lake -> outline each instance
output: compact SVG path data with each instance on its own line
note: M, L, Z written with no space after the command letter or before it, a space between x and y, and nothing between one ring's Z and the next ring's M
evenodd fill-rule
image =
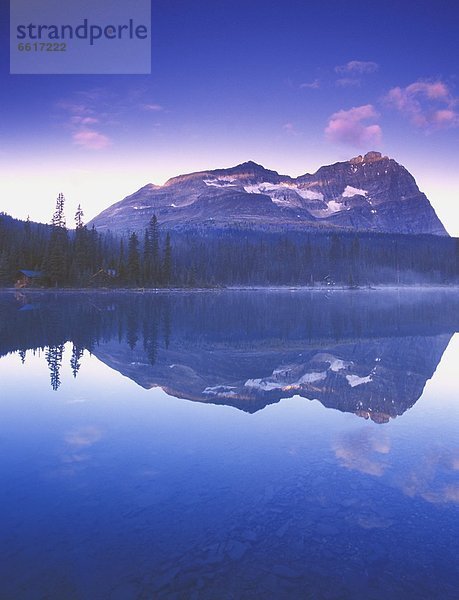
M459 385L459 295L456 290L290 290L155 292L0 292L0 501L2 516L0 590L1 600L44 599L219 599L454 599L459 590Z

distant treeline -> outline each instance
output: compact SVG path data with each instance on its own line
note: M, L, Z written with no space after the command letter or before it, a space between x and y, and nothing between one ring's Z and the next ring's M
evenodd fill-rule
M17 220L0 213L0 286L11 286L19 279L21 270L41 272L40 285L71 287L141 287L247 285L337 285L406 284L419 283L446 284L459 282L459 239L429 235L381 234L366 232L279 232L205 228L176 232L163 232L154 215L142 234L135 232L121 236L89 229L83 223L80 208L75 216L76 228L68 231L63 216L63 198L59 197L51 226Z
M337 232L305 233L296 231L281 233L232 230L216 231L210 229L206 231L177 234L173 239L174 266L173 277L177 283L188 285L222 284L227 285L297 285L336 284L353 286L383 283L389 284L437 283L441 284L457 282L459 278L459 239L428 235L416 235Z

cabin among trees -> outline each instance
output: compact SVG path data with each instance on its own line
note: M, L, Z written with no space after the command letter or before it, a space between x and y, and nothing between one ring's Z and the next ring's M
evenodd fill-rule
M100 269L92 275L89 281L89 287L112 287L118 285L118 277L116 269Z
M26 270L19 270L17 276L15 287L19 289L33 287L42 286L44 283L45 276L42 271Z
M53 216L49 225L18 220L0 212L0 287L14 286L18 289L36 286L51 287L130 287L155 288L176 284L174 273L174 256L170 233L160 233L156 216L152 217L142 235L138 232L129 232L120 236L114 235L109 232L101 233L83 224L83 211L79 205L75 217L75 230L67 229L64 211L65 197L59 194Z

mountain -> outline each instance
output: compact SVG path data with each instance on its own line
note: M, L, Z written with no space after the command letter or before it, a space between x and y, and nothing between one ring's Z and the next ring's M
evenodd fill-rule
M125 342L113 339L99 343L92 352L100 361L146 389L160 387L170 396L200 402L231 406L252 414L282 399L298 396L311 400L317 400L325 407L355 414L378 423L384 423L410 409L421 396L426 383L433 375L451 338L451 333L434 336L424 336L377 339L360 339L351 343L332 343L328 345L292 342L273 349L254 344L250 349L218 345L201 348L192 345L162 350L151 365L147 351L140 343L133 349Z
M223 228L233 227L275 231L289 229L314 231L341 228L353 230L392 233L448 235L426 196L419 189L412 175L394 160L376 151L345 161L322 167L314 174L306 174L296 178L283 175L250 161L232 168L198 172L172 178L162 186L149 184L100 213L90 224L101 230L120 232L144 229L154 213L163 229L186 230L202 227Z

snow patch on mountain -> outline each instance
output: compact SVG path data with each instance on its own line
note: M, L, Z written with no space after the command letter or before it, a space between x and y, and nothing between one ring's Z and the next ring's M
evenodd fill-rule
M320 353L315 355L313 360L316 362L328 363L329 365L328 369L334 372L338 372L351 366L353 363L345 361L331 354L327 353Z
M308 189L304 189L298 188L296 190L298 194L304 198L304 199L313 200L318 200L323 201L324 197L322 193Z
M256 193L265 194L271 197L274 202L285 203L289 201L280 199L272 195L272 192L290 192L292 191L299 195L301 198L309 200L316 200L323 201L323 194L309 189L300 188L298 185L290 183L284 183L276 184L267 182L260 183L244 186L244 190L248 193Z
M369 375L365 377L361 377L356 375L346 375L346 378L348 382L351 387L355 387L364 384L368 383L372 381L372 374L369 374Z
M244 186L244 190L248 193L256 193L265 194L269 195L269 192L276 191L288 188L289 186L282 184L275 184L267 182L263 182L261 183Z
M333 357L334 358L330 361L330 365L329 369L334 372L338 372L350 366L350 363L344 361L340 359Z
M368 191L351 186L347 185L343 193L342 194L343 197L352 197L358 195L363 196L367 196L368 192Z
M272 374L266 378L248 379L244 385L245 387L265 391L279 390L284 391L295 389L299 389L303 386L322 381L326 379L329 371L338 373L349 368L353 363L341 359L327 353L320 353L313 358L314 362L324 363L328 363L327 370L319 370L306 373L299 377L292 377L293 373L289 367L282 367L274 370ZM345 376L352 387L369 382L372 378L372 373L369 376L364 378L353 375Z
M250 379L245 382L245 387L254 388L259 389L265 391L270 391L284 388L282 384L276 381L271 381L268 379Z
M235 390L238 389L234 386L229 386L221 385L219 386L208 386L203 390L203 394L207 395L227 397L236 396Z
M235 178L229 177L224 176L217 179L212 179L204 180L204 182L207 186L220 187L235 187L239 184L235 183L234 184Z
M271 391L276 390L287 391L293 389L298 389L303 385L323 381L327 376L327 372L315 372L307 373L295 381L288 381L288 371L282 372L283 379L279 378L280 371L273 371L273 376L263 379L250 379L245 382L244 386L246 387L258 389L264 391Z
M344 208L342 204L333 200L332 200L327 203L327 212L329 213L333 213L341 211Z
M301 384L308 383L312 383L324 380L327 376L327 372L312 372L304 375L300 378L299 383Z

